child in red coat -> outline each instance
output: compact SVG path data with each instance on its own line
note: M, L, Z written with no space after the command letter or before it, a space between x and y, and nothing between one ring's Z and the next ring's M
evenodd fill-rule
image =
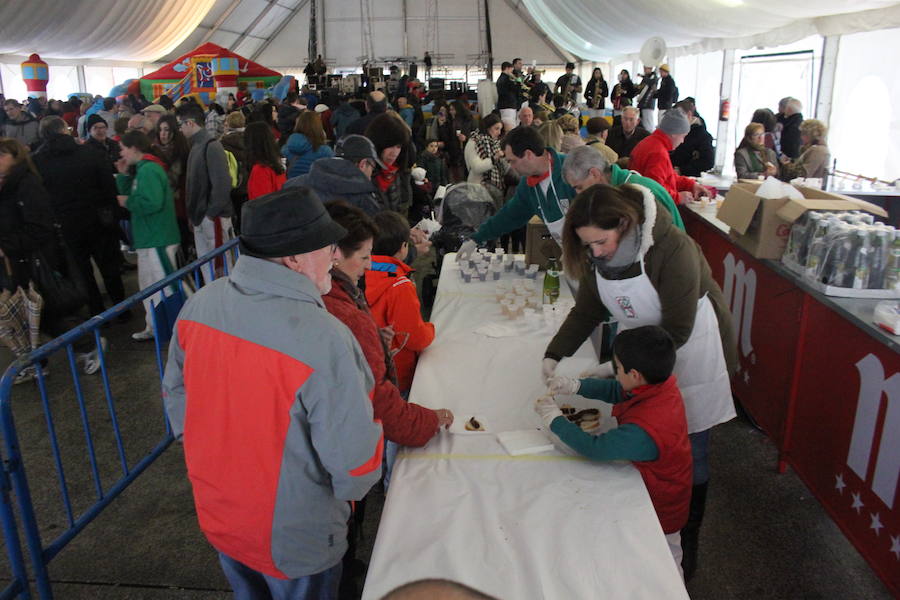
M401 392L409 393L418 356L434 340L435 332L433 324L423 321L414 282L409 277L413 270L402 261L407 256L410 227L406 219L396 212L384 211L373 217L380 232L374 243L371 270L366 271L365 280L366 296L374 318L379 327L393 327L394 335L391 347L397 372L398 386Z

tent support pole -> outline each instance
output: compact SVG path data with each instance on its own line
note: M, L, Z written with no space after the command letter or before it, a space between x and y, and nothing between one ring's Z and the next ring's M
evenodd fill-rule
M84 69L84 65L77 65L76 68L79 92L82 93L86 93L87 91L86 81Z
M734 90L734 79L735 49L725 49L723 52L723 61L722 74L720 86L720 102L719 113L721 110L722 102L727 99L734 105L736 104L733 94ZM727 139L729 127L729 121L723 121L719 119L717 127L715 162L715 167L720 173L724 167L726 156ZM731 114L737 114L736 110L731 110Z
M821 65L815 114L815 118L823 122L830 127L830 115L832 107L835 78L840 41L840 35L825 36Z
M489 0L484 0L484 18L486 50L487 52L486 79L493 81L493 63L492 40L492 35L490 23Z

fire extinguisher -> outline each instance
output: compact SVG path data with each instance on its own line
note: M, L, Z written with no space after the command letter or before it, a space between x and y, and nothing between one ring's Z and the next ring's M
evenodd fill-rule
M719 119L721 121L728 121L730 114L730 101L727 97L721 101Z

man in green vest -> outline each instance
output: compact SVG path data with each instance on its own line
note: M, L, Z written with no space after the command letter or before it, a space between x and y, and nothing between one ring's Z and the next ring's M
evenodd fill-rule
M603 154L591 146L581 146L573 150L565 159L562 171L567 182L579 193L595 184L606 184L616 186L628 183L644 186L649 189L660 204L671 213L674 225L684 231L684 223L676 206L667 190L654 180L641 176L638 172L622 169L617 165L608 161Z

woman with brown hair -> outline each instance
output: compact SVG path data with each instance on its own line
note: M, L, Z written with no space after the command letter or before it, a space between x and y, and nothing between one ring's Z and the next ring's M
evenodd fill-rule
M682 531L685 577L689 577L695 565L697 537L704 510L709 470L707 453L710 428L735 416L729 377L738 364L729 308L698 245L673 224L669 211L660 210L652 192L638 186L594 185L577 195L567 212L563 232L563 260L567 276L580 280L576 304L546 350L543 367L545 379L554 376L558 361L573 354L602 322L616 319L619 331L647 325L660 326L670 334L678 349L674 372L683 395L693 455L693 490L688 523ZM599 376L612 375L610 362L600 366Z
M285 168L282 163L274 136L265 123L255 122L246 126L244 134L246 165L251 168L247 186L248 200L252 200L256 198L281 189L286 180Z
M563 134L560 145L560 149L563 154L567 154L572 150L577 147L585 144L584 140L581 138L579 130L579 118L571 114L567 114L560 117L556 121L561 129Z
M289 164L287 177L291 178L308 173L313 162L320 158L333 157L333 150L325 144L326 138L319 114L314 111L307 110L302 112L298 118L294 130L287 142L282 148L282 155L286 157Z
M182 250L184 258L190 256L193 239L192 230L188 223L186 204L186 183L187 161L190 150L189 143L181 131L176 118L174 114L165 114L159 120L153 134L153 144L151 152L162 160L165 165L166 173L173 192L175 212L182 242Z
M768 176L778 175L777 159L774 151L766 147L764 143L765 133L765 128L763 124L752 121L745 129L745 134L736 151L734 157L735 170L739 179L763 179Z

